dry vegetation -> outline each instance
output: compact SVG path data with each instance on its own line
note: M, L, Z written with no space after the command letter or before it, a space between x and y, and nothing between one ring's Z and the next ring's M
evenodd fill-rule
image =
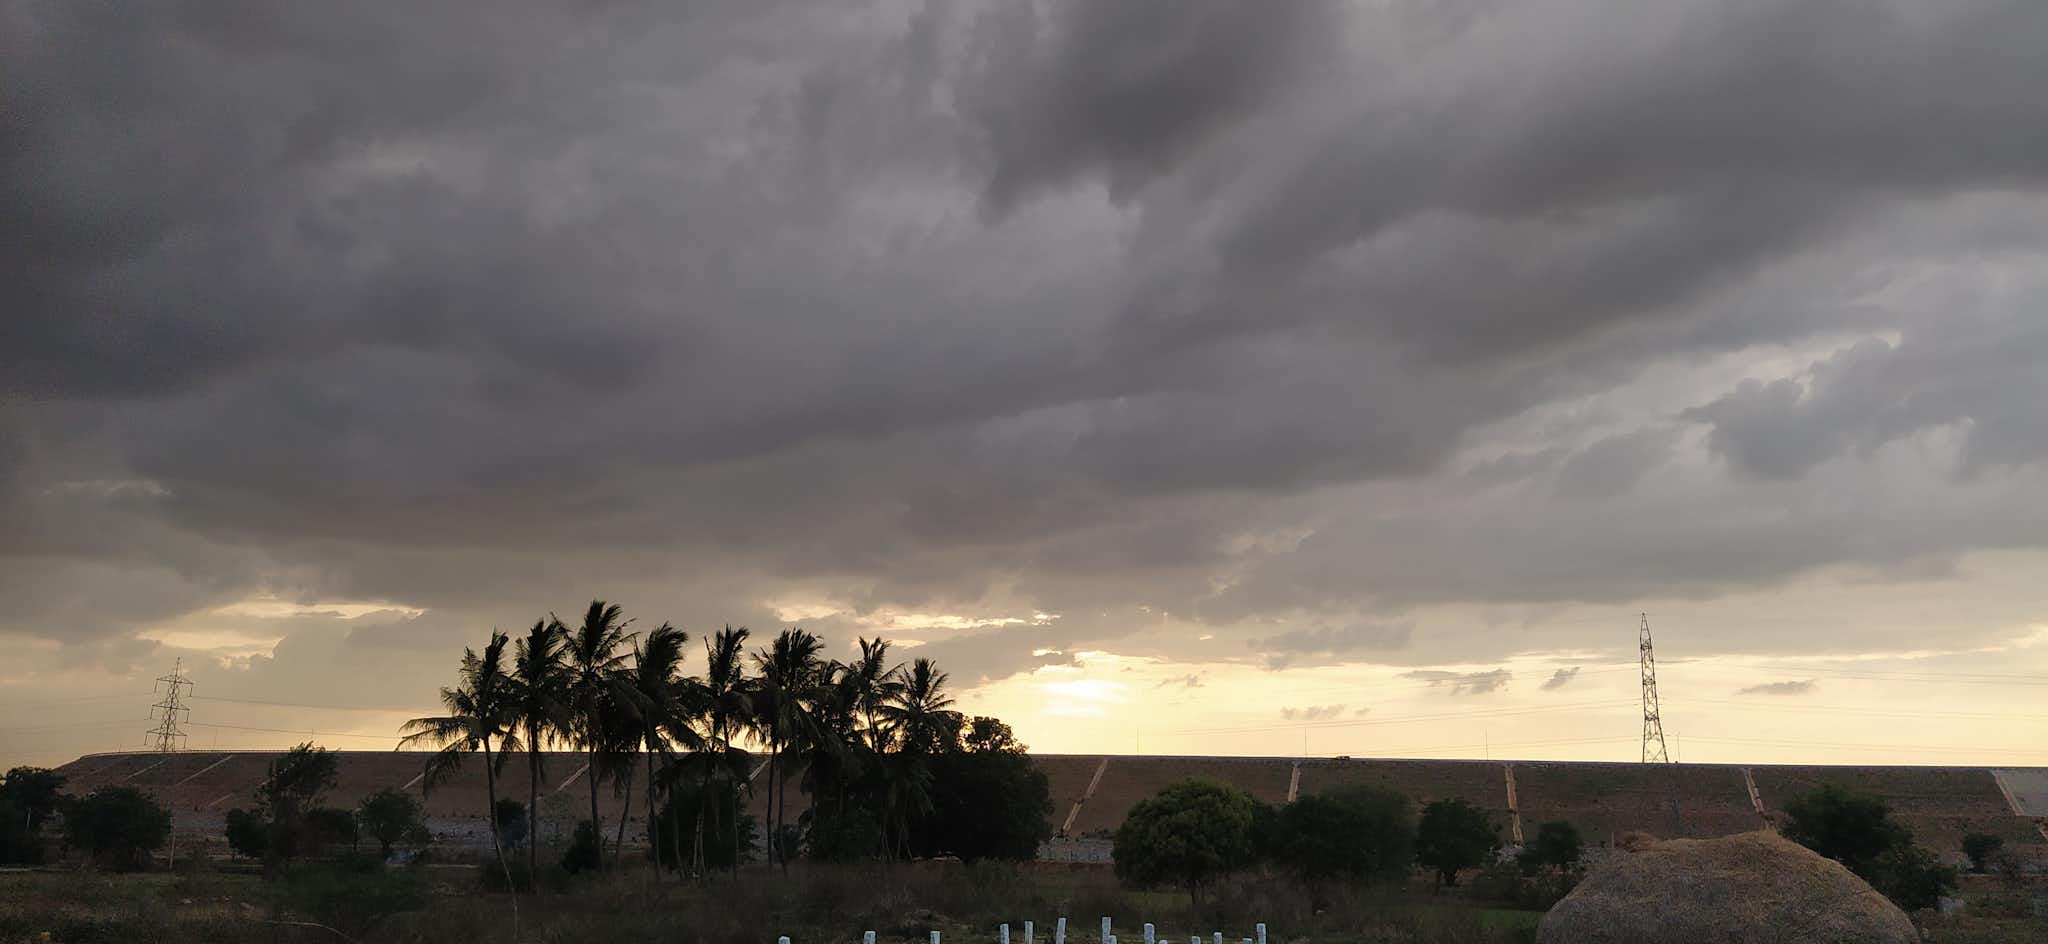
M1101 870L928 863L891 868L802 865L785 878L764 868L693 884L654 879L646 870L557 884L519 900L521 924L516 940L527 942L703 942L709 944L759 944L784 934L799 942L858 942L862 930L877 930L881 941L923 944L935 929L949 942L994 942L998 923L1009 922L1019 942L1023 919L1037 922L1039 942L1050 941L1053 919L1068 914L1073 944L1094 944L1099 916L1109 914L1135 943L1139 923L1152 921L1165 942L1220 930L1232 941L1250 935L1253 921L1268 922L1276 941L1387 941L1489 944L1532 940L1537 915L1431 897L1419 888L1353 892L1337 888L1315 896L1279 881L1249 876L1227 884L1197 910L1185 894L1125 889ZM362 943L515 941L508 897L481 892L471 867L446 866L383 873L309 867L287 881L268 885L245 873L214 871L123 876L52 872L0 874L0 942L35 941L45 931L57 942L333 942L344 938Z

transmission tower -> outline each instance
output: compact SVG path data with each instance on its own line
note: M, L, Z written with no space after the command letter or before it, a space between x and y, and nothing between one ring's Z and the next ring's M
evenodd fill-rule
M152 717L157 721L156 727L147 732L149 742L157 752L167 753L184 749L187 737L180 725L189 715L189 709L183 705L183 691L194 684L182 675L182 657L174 665L173 673L157 679L156 692L162 695L162 700L154 705Z
M1642 763L1669 763L1660 714L1654 654L1650 629L1646 613L1641 616L1639 635L1641 678L1641 693L1643 714Z

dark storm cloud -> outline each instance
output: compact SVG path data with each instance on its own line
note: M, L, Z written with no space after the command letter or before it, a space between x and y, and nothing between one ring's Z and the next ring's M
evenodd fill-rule
M2023 465L2048 457L2048 403L2038 396L2014 396L2015 391L2048 391L2048 323L2031 311L2000 318L1956 316L1939 325L1911 325L1897 343L1868 339L1812 365L1805 378L1746 382L1726 395L1685 415L1710 425L1709 446L1742 475L1759 479L1798 479L1822 462L1846 455L1867 456L1888 444L1928 428L1951 426L1962 429L1957 471L1974 472L1990 467Z
M2043 376L2041 190L2048 163L2048 11L2035 2L1728 4L737 3L532 3L478 10L459 3L4 4L0 69L11 116L0 150L0 239L20 249L0 261L0 631L110 644L165 621L252 597L394 601L434 612L422 632L480 631L603 594L652 619L775 626L783 602L842 608L818 624L842 643L894 610L991 620L927 645L964 682L1063 661L1170 617L1201 624L1270 665L1380 658L1416 642L1401 608L1427 602L1620 600L1774 585L1834 563L1878 570L2042 543ZM321 649L300 629L270 672L310 672ZM1935 476L1899 455L1905 441L1954 446ZM1738 350L1798 360L1788 371L1720 364ZM1719 363L1641 409L1642 386ZM1860 510L1904 493L1924 497L1871 522Z
M1110 4L1065 0L1051 5L1048 24L1032 22L1029 4L1017 4L1016 18L993 20L988 26L997 67L984 76L975 110L994 156L994 169L982 197L984 212L998 218L1035 192L1067 184L1083 174L1101 173L1114 200L1125 200L1152 177L1169 171L1206 138L1270 103L1289 77L1328 51L1341 24L1333 0L1284 0L1250 5L1226 0L1138 0Z
M1543 690L1550 691L1560 689L1571 683L1579 674L1581 667L1573 667L1557 670L1539 687Z

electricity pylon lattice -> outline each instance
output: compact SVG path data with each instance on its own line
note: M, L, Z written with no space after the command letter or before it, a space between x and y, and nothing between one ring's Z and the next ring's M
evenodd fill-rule
M1661 720L1656 677L1656 671L1651 632L1646 614L1642 614L1640 623L1639 638L1641 676L1641 694L1643 714L1642 763L1669 763Z
M157 725L146 734L154 751L166 753L184 750L187 737L180 725L189 717L189 708L183 705L183 693L194 684L182 675L182 658L174 664L174 672L157 680L156 692L162 695L162 700L152 706Z

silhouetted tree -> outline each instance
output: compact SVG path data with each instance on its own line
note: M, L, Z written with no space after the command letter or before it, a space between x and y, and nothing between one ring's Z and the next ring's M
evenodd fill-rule
M1456 886L1458 871L1480 866L1498 846L1497 829L1486 812L1461 797L1434 801L1424 807L1417 828L1417 860L1436 872L1439 885Z
M786 866L783 808L787 790L784 751L792 746L802 746L822 736L812 712L823 667L819 655L823 646L816 636L795 627L779 634L769 648L755 652L754 659L759 674L755 688L753 725L770 747L768 831L771 859Z
M172 821L170 811L136 788L125 786L100 787L67 807L64 813L67 846L86 851L97 865L118 871L140 870L147 867L151 853L165 844L171 835Z
M1559 820L1540 823L1533 837L1520 853L1518 860L1524 871L1532 874L1542 869L1571 870L1579 865L1583 849L1583 842L1579 832L1570 822Z
M573 738L585 752L591 825L601 854L592 867L602 870L602 825L599 810L599 783L606 773L599 755L617 743L616 722L623 716L617 706L627 698L623 669L626 656L621 650L632 640L620 606L593 599L580 623L566 635L565 658L568 679L564 692L574 720Z
M52 770L20 765L8 771L0 780L0 864L40 864L43 859L42 827L61 809L64 776Z
M422 804L418 798L401 791L385 788L365 796L359 804L358 813L364 830L379 843L380 857L388 859L396 843L424 844L429 837ZM502 849L493 830L494 845L499 851L501 868L503 864ZM508 870L507 881L512 881Z
M528 875L538 874L539 817L539 787L544 774L543 748L574 723L566 700L567 674L562 655L564 630L556 620L536 620L525 636L515 643L510 692L510 727L523 734L529 762L529 796L526 808L528 820Z
M1415 853L1415 818L1406 796L1373 786L1353 785L1307 795L1277 809L1262 824L1261 845L1266 856L1308 881L1321 881L1339 877L1391 879L1406 875Z
M335 783L337 771L336 759L331 751L303 742L271 763L266 778L256 789L256 798L263 803L269 817L268 844L265 866L266 875L276 875L299 851L318 841L307 824L307 813L317 807L319 798Z
M494 629L481 655L465 648L456 686L439 690L444 715L412 719L404 724L401 744L427 742L439 748L428 761L422 783L423 795L456 769L469 752L483 752L488 810L494 817L498 802L496 782L508 752L520 749L514 722L513 685L505 664L508 636ZM509 888L514 886L498 829L492 831L493 849ZM382 854L390 856L388 841Z
M1910 830L1894 819L1885 801L1832 784L1825 784L1793 799L1786 807L1786 821L1782 831L1786 837L1844 865L1905 909L1931 907L1944 891L1956 885L1954 870L1941 865L1933 854L1915 844Z

